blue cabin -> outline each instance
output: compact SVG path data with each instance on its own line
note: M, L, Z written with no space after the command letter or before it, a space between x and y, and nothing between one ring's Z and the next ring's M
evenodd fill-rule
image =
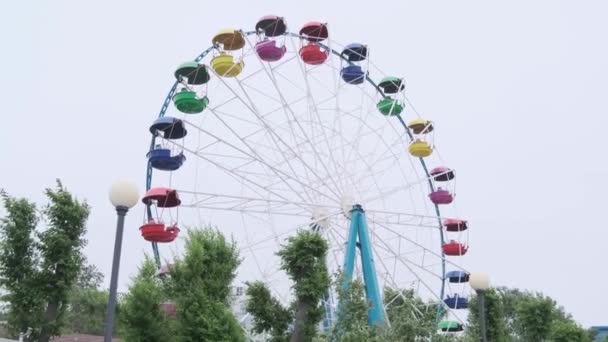
M172 155L172 151L167 148L163 148L157 145L154 149L148 152L147 156L151 166L156 169L166 171L173 171L179 169L183 164L186 159L182 152L176 155Z
M461 295L456 294L453 296L448 296L445 300L444 298L444 302L449 308L454 309L464 309L468 308L468 299L465 297Z
M340 74L342 78L346 83L351 84L360 84L364 82L367 75L366 73L360 65L354 64L354 62L361 62L367 58L367 48L364 44L354 43L346 46L341 53L341 57L350 63L341 70Z
M184 123L182 120L172 117L164 116L166 117L161 117L154 121L154 122L150 127L150 132L153 134L157 134L158 130L162 132L165 139L179 139L185 137L187 133Z
M464 283L469 281L470 274L468 272L462 271L451 271L447 273L446 274L446 280L447 278L450 283Z

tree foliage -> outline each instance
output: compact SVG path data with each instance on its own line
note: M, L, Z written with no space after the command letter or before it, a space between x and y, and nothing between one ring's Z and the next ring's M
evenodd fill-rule
M1 222L2 248L0 255L0 284L8 292L4 299L9 303L9 328L15 335L29 327L33 328L32 338L36 338L40 341L47 342L51 336L58 335L65 324L64 316L68 307L69 293L77 278L82 262L81 250L86 242L83 237L86 232L86 224L89 214L89 206L84 202L80 202L57 181L56 188L46 189L45 194L48 202L39 213L35 205L25 199L17 199L3 193L3 202L7 213ZM37 230L37 224L41 218L46 224L46 230Z
M425 341L453 341L452 336L438 335L436 329L436 303L429 303L425 302L415 294L413 290L408 290L385 288L384 297L386 311L390 324L373 327L368 324L368 311L370 306L366 299L364 284L358 279L354 279L345 290L342 286L342 280L335 283L338 295L339 305L336 323L332 329L330 336L332 341L346 341L350 342L369 341L375 342L386 341L404 342Z
M189 230L185 247L185 253L182 260L176 260L174 266L170 271L170 277L168 283L168 291L174 299L177 307L177 328L176 335L179 341L245 341L244 333L229 307L231 284L236 275L236 270L240 262L237 247L234 241L229 241L215 228L208 227L200 230Z
M244 333L230 309L230 286L236 274L236 269L240 262L235 242L229 241L215 228L208 227L203 229L189 230L186 240L183 258L175 260L168 277L161 279L156 275L156 266L151 259L146 259L123 300L119 312L121 338L128 342L178 341L182 342L209 341L245 341ZM175 316L169 316L160 308L160 304L166 302L174 303L177 312Z
M486 291L485 302L488 340L493 341L519 342L536 341L558 342L563 341L592 342L593 338L589 332L581 327L551 298L542 294L501 287ZM471 301L471 308L466 336L468 341L477 341L479 337L479 316L477 310L477 300L474 296Z
M507 324L504 307L501 298L495 289L490 289L485 292L484 304L485 302L486 332L488 340L499 342L506 342L510 341L507 332ZM478 306L478 298L475 296L470 299L469 323L467 327L466 335L472 340L476 341L480 339L479 313Z
M170 341L172 336L171 329L169 329L168 318L165 313L161 311L160 306L164 298L162 285L156 275L156 266L154 262L151 258L146 257L131 285L127 293L121 301L119 319L119 330L121 338L126 342L157 342Z
M66 324L63 330L66 333L79 333L95 335L102 335L108 299L108 291L101 289L103 274L93 265L91 265L84 261L81 268L76 282L69 293L69 305L66 312L65 317Z
M289 309L282 307L279 301L272 297L265 284L258 282L249 285L246 292L247 296L247 310L254 318L254 331L258 333L268 333L274 341L282 341L288 339L292 341L310 341L317 336L317 327L323 316L324 309L321 305L321 300L329 288L330 281L325 260L328 248L327 242L315 231L307 230L301 230L294 236L289 237L277 254L281 259L281 269L285 271L293 283L292 287L296 298ZM287 332L286 326L291 323L294 328ZM293 317L293 321L288 323L286 321ZM291 314L283 315L291 310Z
M81 248L87 243L83 236L86 232L86 223L90 211L88 205L80 202L58 182L55 189L46 189L45 193L49 201L43 212L47 222L48 228L39 234L41 262L40 277L39 281L47 286L41 293L46 303L46 307L41 331L40 342L48 342L50 337L58 335L62 326L66 322L62 321L67 305L69 292L76 280L82 263Z
M39 218L34 204L25 199L17 199L3 193L2 197L6 215L0 222L0 284L7 294L2 299L8 303L6 315L7 325L10 333L14 336L30 327L38 327L40 323L43 305L37 280L38 274L38 257L34 235Z
M330 340L350 342L363 342L367 341L376 342L382 341L378 328L371 327L368 323L368 315L369 305L366 299L364 284L358 279L351 281L346 288L343 285L343 275L338 274L334 283L338 297L339 308L336 314L336 321L329 334Z
M246 311L250 313L253 317L253 332L256 334L268 333L270 342L278 342L288 340L288 328L293 319L293 313L288 309L282 306L280 302L272 296L267 286L261 280L248 284L246 292L248 299L246 303Z

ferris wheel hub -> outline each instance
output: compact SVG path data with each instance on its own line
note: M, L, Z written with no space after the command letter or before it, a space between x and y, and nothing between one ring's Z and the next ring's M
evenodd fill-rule
M344 215L347 219L351 219L351 209L352 211L354 205L356 204L354 198L349 194L344 194L342 197L341 201L341 205L342 211Z

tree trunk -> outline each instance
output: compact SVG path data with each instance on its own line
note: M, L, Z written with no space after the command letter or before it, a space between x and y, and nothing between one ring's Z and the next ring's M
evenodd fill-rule
M47 307L45 314L45 319L41 333L40 338L39 336L38 342L49 342L51 336L51 332L50 325L56 321L58 313L59 303L57 302L50 302Z
M306 323L308 316L308 312L310 308L310 304L304 301L299 300L297 307L296 315L295 313L294 330L290 342L304 342L306 337L304 327Z

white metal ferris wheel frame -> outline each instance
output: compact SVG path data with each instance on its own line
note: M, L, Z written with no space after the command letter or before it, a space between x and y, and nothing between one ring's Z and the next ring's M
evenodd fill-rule
M443 245L445 241L441 216L439 206L434 204L435 216L429 216L391 212L383 212L389 215L385 221L374 220L375 224L382 226L386 229L393 225L411 225L419 227L438 228L440 239L439 244ZM247 206L247 210L251 211L254 204L262 202L272 202L280 204L280 200L263 199L244 196L228 196L222 193L221 197L225 199L231 197L234 202L232 210L242 210ZM464 269L456 264L447 260L442 251L434 256L440 259L441 270L438 275L441 279L441 286L438 297L438 319L445 307L442 301L445 295L445 288L446 262L455 265L459 268ZM164 101L158 116L160 118L164 116L170 106L172 98L175 94L180 83L177 79L171 88ZM436 190L424 158L418 158L424 172L425 177L416 182L428 182L428 187L431 192ZM205 202L220 196L219 194L198 192L196 194L202 197L198 202L189 205L199 208L205 208ZM401 115L395 115L410 141L414 139L413 135ZM153 167L148 162L146 177L146 191L152 187ZM337 51L324 44L318 44L349 65L353 64L347 60ZM365 79L368 84L372 85L378 94L385 98L386 96L376 83L366 74ZM284 204L298 205L301 209L307 209L319 205L303 202L297 203L285 200ZM211 46L196 57L194 61L199 62L210 53L219 47ZM152 246L156 262L160 265L160 256L158 245L153 242ZM332 212L328 216L341 214L341 207L323 206ZM403 266L413 272L413 268L425 269L420 265L403 263ZM310 217L306 211L295 213L282 213L285 214L306 217ZM299 39L304 38L298 34L287 32L285 36ZM153 133L150 149L154 148L157 136ZM247 37L258 33L254 31L242 32ZM216 206L210 205L208 209L223 210ZM377 247L389 250L391 246L385 245ZM147 212L148 217L152 216L151 210L148 205ZM188 190L177 189L181 193L188 193ZM197 155L197 150L189 152ZM414 244L418 242L409 240ZM272 168L272 164L266 166ZM255 159L260 161L260 157ZM205 133L214 134L209 132Z

